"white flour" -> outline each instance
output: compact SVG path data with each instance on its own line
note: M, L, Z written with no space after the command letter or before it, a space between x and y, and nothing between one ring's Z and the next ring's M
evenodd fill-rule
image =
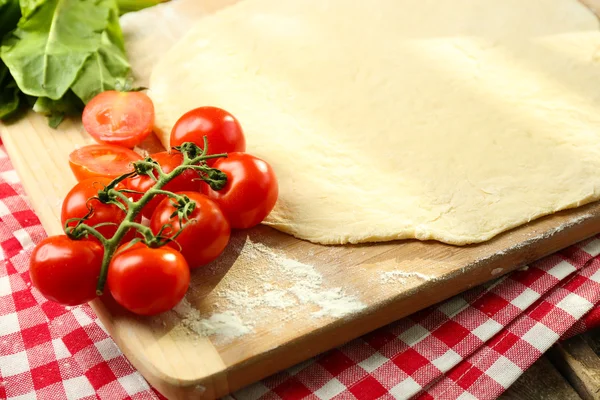
M183 317L182 322L185 326L201 336L207 337L214 335L218 335L229 338L234 338L245 334L251 331L251 328L243 323L238 315L234 311L229 311L222 313L214 313L208 318L203 318L198 310L192 307L190 303L184 298L173 310Z
M314 267L276 253L262 244L243 238L232 238L230 253L234 256L224 255L224 259L205 267L217 271L229 262L234 264L211 296L217 296L220 300L212 302L217 311L204 316L185 299L174 310L181 318L184 326L202 336L214 336L216 341L225 342L253 331L255 327L263 323L278 323L294 317L306 318L308 324L312 318L340 318L361 310L366 307L357 297L348 294L340 287L328 287L323 281L323 277ZM239 253L236 260L230 259Z
M406 283L407 278L418 278L424 280L433 280L434 278L433 276L427 275L417 272L392 271L380 272L380 282L385 284L386 283L398 283L402 284Z

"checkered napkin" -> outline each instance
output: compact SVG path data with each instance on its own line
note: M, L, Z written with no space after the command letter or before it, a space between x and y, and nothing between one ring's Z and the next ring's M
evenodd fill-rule
M400 399L414 397L421 399L493 399L499 395L546 350L561 337L580 333L600 323L600 292L600 247L600 236L580 243L488 284L475 288L438 305L429 308L227 396L231 399L380 399ZM31 285L28 270L28 260L33 246L46 235L27 202L17 176L0 142L0 399L158 399L162 398L126 360L89 306L65 307L45 300Z

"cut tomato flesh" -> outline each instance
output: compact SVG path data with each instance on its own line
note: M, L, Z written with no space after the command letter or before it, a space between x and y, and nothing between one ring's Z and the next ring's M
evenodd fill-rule
M86 106L83 112L82 119L85 130L97 141L101 143L120 145L126 147L131 148L141 143L152 131L154 120L154 107L150 98L142 92L128 92L106 91L93 98Z
M80 181L92 177L107 177L113 179L126 173L133 171L132 162L143 159L143 157L131 150L120 146L101 144L95 144L82 147L72 152L69 156L69 164L77 180Z

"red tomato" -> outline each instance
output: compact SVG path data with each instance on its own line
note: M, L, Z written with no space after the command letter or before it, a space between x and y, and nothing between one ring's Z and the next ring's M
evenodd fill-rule
M150 248L141 242L125 249L123 245L114 256L109 267L107 282L109 290L114 299L123 307L139 315L154 315L170 310L182 299L186 292L190 281L190 272L184 257L177 251L167 246L156 248Z
M73 240L64 235L46 237L35 247L31 255L29 272L34 287L38 289L42 295L48 299L65 305L72 306L86 303L96 297L96 286L100 273L104 248L95 241L87 240Z
M183 115L176 123L171 131L170 142L171 147L178 146L185 142L192 142L204 149L204 135L208 140L208 146L209 154L214 154L236 152L243 152L246 148L245 138L241 126L235 117L226 111L215 107L201 107L190 111ZM209 165L213 164L215 160L209 160Z
M203 182L196 171L189 169L176 177L163 187L163 190L174 192L187 191L200 191L200 184ZM159 163L162 169L165 173L169 173L183 162L183 155L178 152L169 153L167 152L161 152L150 155L150 157ZM127 185L129 189L144 193L154 186L155 181L147 175L133 177L129 179ZM151 218L154 210L157 206L165 197L164 195L157 195L145 205L142 211L143 215L147 218ZM133 195L134 198L139 199L142 195Z
M106 91L97 95L85 106L82 116L82 120L85 130L96 140L102 143L115 144L131 148L140 143L151 133L154 121L154 107L150 98L142 92L128 92Z
M78 181L94 177L106 177L114 179L126 173L134 171L131 163L143 159L143 157L133 151L123 147L114 145L95 144L81 147L69 154L69 164L74 175Z
M178 243L170 242L170 246L176 249L180 249L190 268L200 267L216 259L223 251L227 245L230 237L230 226L218 205L204 195L196 192L184 192L178 194L187 196L197 204L189 218L189 223L181 234L175 239ZM170 218L176 210L173 204L173 200L166 198L159 204L153 214L150 224L152 230L156 235L163 225L170 223L171 227L164 230L163 234L170 237L181 229L182 225L177 216Z
M270 165L264 161L247 153L230 153L227 158L218 159L213 167L222 171L227 175L228 181L222 190L214 191L207 184L203 184L203 190L209 197L217 202L229 221L232 228L241 229L250 228L262 222L274 207L278 196L278 183L274 172Z
M99 190L103 189L106 185L112 181L110 178L99 178L89 178L76 184L67 195L63 201L61 213L61 220L64 227L67 220L73 218L83 218L88 212L88 206L92 208L94 212L86 222L87 225L92 226L102 223L110 222L116 224L99 227L96 229L107 239L112 238L118 228L118 226L127 214L116 205L112 204L105 204L96 199L88 201L91 197L96 196ZM137 233L133 229L124 237L123 241L130 241ZM92 236L88 235L89 240L98 240ZM141 219L141 215L135 219L138 223ZM69 226L75 226L77 222L71 222Z

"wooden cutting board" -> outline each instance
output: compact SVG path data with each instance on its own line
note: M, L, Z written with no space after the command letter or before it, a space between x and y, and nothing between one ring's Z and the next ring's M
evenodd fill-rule
M299 240L266 227L260 227L236 234L221 261L194 272L186 305L158 317L140 318L125 312L109 299L93 301L92 306L126 356L148 381L169 398L213 398L223 395L474 286L483 283L592 235L600 231L600 203L589 205L543 218L501 235L486 243L463 247L409 240L380 244L344 246L321 246ZM65 121L58 130L49 129L43 116L30 115L11 125L0 125L3 141L42 224L50 235L60 233L60 201L75 182L67 164L67 156L76 146L91 143L78 121ZM144 84L156 59L200 17L226 6L236 0L180 0L125 17L122 22L132 63L140 83ZM153 136L141 147L151 151L160 149L160 143Z

